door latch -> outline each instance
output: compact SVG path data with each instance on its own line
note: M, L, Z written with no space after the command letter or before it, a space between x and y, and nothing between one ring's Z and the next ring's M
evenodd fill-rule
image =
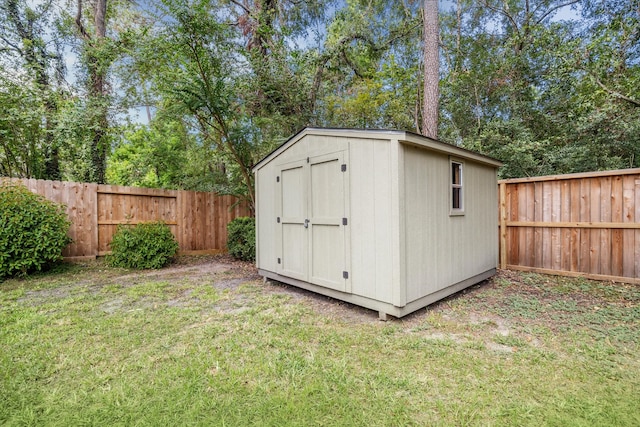
M309 219L305 219L304 224L304 228L308 228L309 224L310 220L309 222Z

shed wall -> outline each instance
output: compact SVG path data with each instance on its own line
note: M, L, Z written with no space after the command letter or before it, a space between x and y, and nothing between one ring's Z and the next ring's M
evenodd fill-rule
M498 258L496 173L495 168L484 166L468 160L464 161L464 215L451 217L449 209L450 202L449 198L450 176L449 156L410 146L403 146L404 156L404 191L405 247L404 266L406 270L406 293L407 303L479 274L495 268Z
M351 251L352 293L385 302L392 302L393 289L392 264L392 205L391 184L392 180L391 145L389 140L361 139L349 139L350 157L351 231Z

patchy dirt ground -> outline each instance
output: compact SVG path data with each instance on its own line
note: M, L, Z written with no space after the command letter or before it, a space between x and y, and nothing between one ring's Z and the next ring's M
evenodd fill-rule
M640 332L629 332L628 324L640 324L640 287L621 283L601 282L507 271L500 271L496 276L457 293L401 319L392 318L386 323L379 321L377 312L288 285L271 281L264 282L258 274L254 264L238 261L226 255L206 256L182 256L168 267L160 270L135 271L109 268L100 260L78 265L71 271L79 278L71 285L68 274L62 274L59 287L52 283L27 291L24 300L33 303L53 297L63 298L73 294L74 289L83 288L99 293L109 287L162 286L172 284L175 294L167 303L170 307L187 307L196 305L208 290L212 290L218 297L210 306L211 310L227 313L238 313L250 309L257 299L275 296L279 304L302 305L317 315L318 321L328 318L351 324L375 324L384 327L397 327L409 333L419 333L428 339L445 339L460 343L481 337L488 347L501 352L512 352L520 345L538 346L538 336L573 330L585 330L593 336L624 341L640 341ZM131 308L122 300L115 299L104 305L103 310L108 313ZM144 298L135 303L144 309L146 303ZM153 295L153 288L147 293Z
M320 314L337 318L341 318L351 323L378 322L377 312L360 307L327 297L302 289L275 281L268 281L264 282L262 276L258 275L255 264L237 260L227 255L204 255L202 256L186 256L180 257L169 267L159 270L152 270L130 273L113 279L118 282L125 281L137 282L145 280L188 280L193 283L210 283L218 290L234 290L243 285L250 284L258 285L267 293L285 295L295 302L302 302Z

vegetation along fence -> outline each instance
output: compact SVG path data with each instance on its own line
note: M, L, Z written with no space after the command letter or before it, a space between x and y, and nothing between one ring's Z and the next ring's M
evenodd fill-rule
M640 169L623 170L516 179L499 181L500 205L500 267L504 268L636 283L640 284Z
M109 245L118 225L161 220L168 224L179 243L181 253L214 253L226 250L227 236L226 226L235 217L251 215L248 207L233 196L202 192L152 189L83 183L37 180L33 179L12 179L11 181L20 182L32 191L42 195L53 201L67 205L67 213L72 223L69 234L73 241L62 253L67 258L93 257L106 254L109 250Z

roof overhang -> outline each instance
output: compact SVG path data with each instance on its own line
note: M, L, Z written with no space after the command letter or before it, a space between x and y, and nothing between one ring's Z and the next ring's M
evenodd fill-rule
M320 128L306 127L294 135L254 165L252 171L256 171L307 135L332 136L353 138L395 140L405 144L423 148L428 150L442 153L473 161L497 168L503 165L501 162L493 158L459 147L430 138L410 132L393 130L335 128Z

